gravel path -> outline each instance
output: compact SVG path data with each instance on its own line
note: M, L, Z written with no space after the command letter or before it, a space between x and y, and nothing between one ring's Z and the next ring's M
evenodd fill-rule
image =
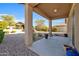
M37 56L37 54L31 50L26 47L24 43L24 33L20 33L22 34L15 34L5 35L5 37L2 44L0 44L0 56Z

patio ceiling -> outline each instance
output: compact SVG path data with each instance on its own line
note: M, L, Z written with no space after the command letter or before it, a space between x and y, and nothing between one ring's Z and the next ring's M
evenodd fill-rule
M31 3L29 4L33 9L33 11L48 19L50 20L60 18L64 18L68 17L70 11L72 6L72 3Z

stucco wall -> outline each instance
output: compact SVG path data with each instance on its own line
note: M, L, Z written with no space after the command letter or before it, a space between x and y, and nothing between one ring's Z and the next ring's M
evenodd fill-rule
M75 38L75 46L78 50L79 52L79 4L76 4L74 10L74 22L75 32L74 30Z
M72 23L73 19L73 12L68 18L67 29L68 36L72 39L72 25L73 21Z
M67 32L68 32L68 35L73 40L74 39L75 46L79 52L79 4L75 4L73 11L70 16L68 17L68 26L67 26ZM73 26L74 26L74 29L73 29ZM73 34L74 34L74 35ZM74 37L73 37L74 36Z

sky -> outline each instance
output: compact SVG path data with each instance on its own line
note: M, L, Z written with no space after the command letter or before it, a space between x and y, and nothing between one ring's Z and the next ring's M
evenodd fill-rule
M47 26L49 26L49 21L45 18L41 16L34 12L33 13L33 26L37 25L35 23L35 21L39 19L40 21L40 19L45 20L44 24ZM58 19L52 20L52 26L53 26L65 23L65 19L63 17L62 19Z
M7 15L5 14L11 15L15 17L16 21L19 21L24 22L24 17L25 19L24 14L24 5L23 4L13 3L0 3L0 16L3 15Z
M16 22L23 22L24 24L25 18L25 12L24 5L23 4L13 3L0 3L0 17L2 15L6 15L6 14L14 16L16 20ZM47 19L41 16L34 12L33 11L32 17L33 15L33 26L37 25L35 24L35 20L41 19L45 20L45 23L44 24L48 26L48 24L49 24ZM64 19L61 19L57 20L53 20L52 23L53 26L56 25L63 23L64 23ZM26 17L27 17L27 16L26 15Z

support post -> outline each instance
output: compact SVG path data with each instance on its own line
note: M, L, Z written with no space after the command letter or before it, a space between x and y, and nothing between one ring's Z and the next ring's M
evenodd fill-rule
M27 2L25 5L25 43L28 47L32 46L32 36L33 38L32 33L33 35L32 26L32 9Z
M51 38L52 34L52 20L49 20L49 35Z

